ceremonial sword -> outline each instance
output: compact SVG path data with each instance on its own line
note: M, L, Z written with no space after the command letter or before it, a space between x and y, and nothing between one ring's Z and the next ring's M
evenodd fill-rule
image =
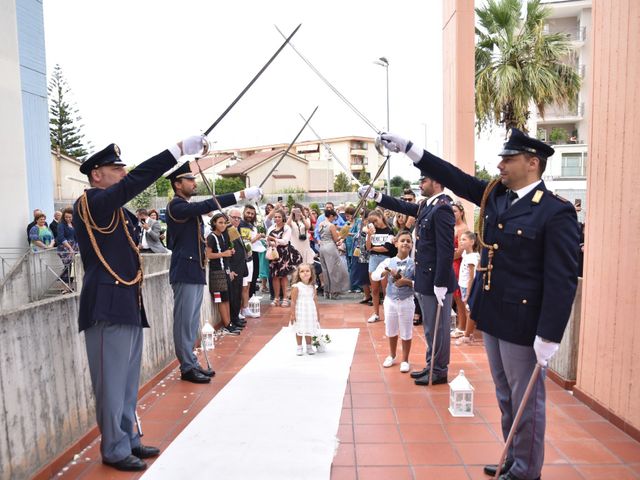
M222 113L205 131L203 135L206 137L220 122L243 96L279 54L297 32L301 25L300 23L289 36L284 38L286 39L282 44L255 76L251 80L240 93ZM201 157L194 160L198 168L199 173L203 181L214 201L217 207L221 211L227 222L229 221L228 217L222 212L222 208L218 200L215 196L213 189L204 175L199 163ZM208 153L209 145L205 140L203 147L204 148L202 156L204 156Z
M499 461L497 465L496 472L493 478L498 479L500 475L503 464L522 416L527 403L537 380L543 367L537 362L532 373L529 381L513 422L507 438Z
M312 131L319 141L327 151L330 155L343 169L360 188L362 184L353 174L342 162L334 153L329 145L325 143L319 135L313 128L309 123L308 127ZM305 117L301 114L299 114L302 119L306 121Z
M379 136L376 139L375 146L376 150L382 155L386 157L383 163L356 208L353 217L355 219L365 203L373 184L377 181L388 161L390 154L383 146L379 140L379 137L383 132L379 129L361 112L321 74L319 70L289 41L289 45L294 51L325 84L357 115ZM282 31L275 25L274 25L279 34L286 38ZM341 236L344 228L341 229ZM349 221L346 226L350 226Z
M281 156L265 177L259 185L261 189L272 174L276 169L280 163L288 153L299 137L307 126L309 122L314 115L318 108L317 105L293 140L288 146Z

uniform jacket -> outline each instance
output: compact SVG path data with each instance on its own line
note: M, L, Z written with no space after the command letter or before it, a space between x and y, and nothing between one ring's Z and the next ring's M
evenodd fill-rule
M541 183L506 210L506 188L499 183L488 197L484 214L485 242L495 247L490 291L483 289L483 272L478 271L470 294L471 316L477 323L479 329L498 338L520 345L532 345L536 335L557 343L561 341L571 310L577 286L577 262L579 234L575 210L569 202L554 195ZM479 205L487 183L465 173L452 165L425 151L417 167L458 195ZM483 248L479 267L487 266L488 250Z
M85 272L80 298L79 327L81 331L101 322L138 325L142 327L148 327L139 284L128 286L121 284L107 271L98 258L89 239L86 227L79 215L79 199L74 203L73 223ZM169 151L165 151L142 163L130 172L119 182L106 189L92 188L86 191L90 213L98 227L107 227L120 208L150 185L163 173L176 164L176 160ZM111 234L103 234L93 230L96 240L103 256L114 272L123 279L129 281L135 277L139 267L138 254L131 248L121 222ZM137 246L138 240L135 230L138 221L134 214L124 209L126 221L125 227Z
M167 206L166 214L167 226L168 247L172 252L170 268L170 283L206 284L205 270L201 265L206 265L205 254L206 241L203 237L204 233L204 227L201 216L218 208L213 198L198 202L190 202L176 195ZM231 206L237 203L235 193L222 195L217 197L221 207Z
M415 229L416 237L415 260L415 283L414 288L417 293L434 296L434 286L447 287L447 292L451 293L457 289L456 277L453 269L454 241L454 231L455 219L449 198L443 194L430 205L426 204L427 200L423 200L420 204L403 201L383 194L382 199L379 203L382 207L411 216L416 217Z

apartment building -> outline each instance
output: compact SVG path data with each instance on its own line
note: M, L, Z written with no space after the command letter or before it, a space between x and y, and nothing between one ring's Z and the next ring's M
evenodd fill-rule
M547 32L555 33L560 32L568 34L575 48L575 55L569 61L573 62L582 79L582 87L575 107L549 105L545 107L544 118L534 107L529 131L536 134L538 138L551 144L557 152L549 160L543 179L547 187L569 200L581 199L584 207L586 202L586 178L588 155L589 113L588 102L591 92L589 72L591 61L591 45L590 41L592 20L591 0L542 0L553 12L545 28Z
M346 136L313 141L304 141L294 144L287 157L265 184L265 193L275 193L287 188L296 188L311 192L333 192L334 177L340 173L359 179L367 172L372 179L384 159L375 148L375 139L371 137ZM254 147L246 147L229 150L213 151L201 161L205 175L213 173L222 176L242 176L248 185L257 185L268 172L272 164L276 162L288 145L284 143Z

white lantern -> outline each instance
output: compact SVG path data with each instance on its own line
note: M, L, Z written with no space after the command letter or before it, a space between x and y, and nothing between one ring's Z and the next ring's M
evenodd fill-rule
M214 328L208 323L210 322L206 322L203 326L201 331L202 341L203 348L207 350L214 350L215 346L214 338L215 332Z
M260 298L262 297L258 297L255 293L250 299L248 303L249 308L250 312L253 317L260 317Z
M473 398L473 393L474 389L465 376L463 370L460 370L459 374L453 381L449 383L450 389L450 400L449 411L453 417L474 417Z

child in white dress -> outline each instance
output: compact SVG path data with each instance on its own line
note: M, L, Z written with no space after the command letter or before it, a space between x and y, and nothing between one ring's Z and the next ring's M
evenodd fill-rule
M303 355L302 337L306 337L306 351L308 355L313 355L315 352L312 342L312 338L319 330L315 270L310 264L302 263L297 268L294 274L291 295L290 322L292 322L295 330L297 346L296 355Z

